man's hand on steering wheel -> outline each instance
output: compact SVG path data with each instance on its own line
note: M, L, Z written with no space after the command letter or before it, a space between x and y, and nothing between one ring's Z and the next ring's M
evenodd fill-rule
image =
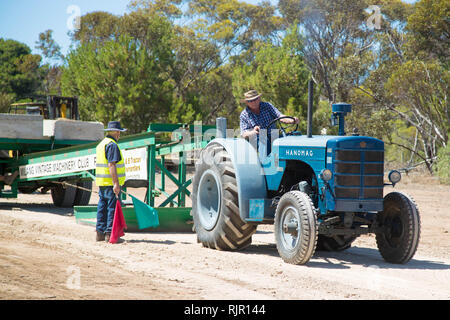
M273 123L277 122L284 137L288 135L290 133L297 131L299 122L299 120L297 117L287 116L283 115L271 121L267 127L267 129L271 127ZM295 124L295 129L288 131L290 132L286 132L287 129L289 129L294 126ZM287 124L287 126L283 126L282 123Z
M299 124L299 119L297 117L293 116L294 117L289 116L285 116L289 118L280 119L281 122L287 124ZM284 120L290 120L288 121L282 121ZM282 118L281 116L280 118Z

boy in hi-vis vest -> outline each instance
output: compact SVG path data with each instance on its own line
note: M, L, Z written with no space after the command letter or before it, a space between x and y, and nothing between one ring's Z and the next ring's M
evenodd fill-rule
M127 130L122 128L119 121L113 121L108 123L108 128L104 130L108 132L106 137L102 140L96 148L96 183L99 188L99 200L97 209L96 240L109 242L115 213L116 202L120 195L120 191L125 181L125 168L123 155L117 143L121 133Z

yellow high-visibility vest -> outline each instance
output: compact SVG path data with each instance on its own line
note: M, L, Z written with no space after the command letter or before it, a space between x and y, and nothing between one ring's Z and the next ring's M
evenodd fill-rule
M117 145L116 141L108 137L104 138L96 148L96 182L97 186L113 186L113 180L108 167L108 161L106 157L105 150L106 145L112 142ZM118 179L121 186L125 183L125 171L124 158L122 152L119 147L121 159L116 165Z

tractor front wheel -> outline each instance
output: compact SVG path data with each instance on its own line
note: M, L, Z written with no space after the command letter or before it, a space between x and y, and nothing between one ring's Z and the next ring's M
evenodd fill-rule
M282 196L277 206L275 220L275 233L277 249L280 255L285 262L293 264L304 264L308 262L313 255L316 247L318 232L318 226L314 206L310 198L307 194L300 191L291 191Z

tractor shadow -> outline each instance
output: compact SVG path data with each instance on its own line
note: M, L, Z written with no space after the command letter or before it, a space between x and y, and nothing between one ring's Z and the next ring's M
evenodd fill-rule
M352 265L358 265L366 267L385 269L400 269L423 270L450 270L450 264L444 261L440 261L437 257L435 261L429 260L425 260L420 257L414 258L405 264L393 264L384 261L377 249L357 247L353 247L341 252L320 251L316 251L312 258L305 266L310 268L331 269L350 269ZM253 244L239 252L245 254L249 254L264 255L281 258L277 250L276 244Z
M248 247L238 252L245 254L268 255L269 256L279 257L279 255L275 244L253 244Z
M45 213L56 214L62 216L74 216L73 207L65 208L56 207L52 204L48 203L2 203L0 206L0 210L19 211L26 211L38 213Z
M178 243L176 241L168 240L161 241L157 240L139 240L129 239L131 240L126 240L127 243L145 243L152 244L169 245L173 245Z
M435 261L429 260L425 260L420 257L413 257L410 261L405 264L395 264L386 262L379 253L378 249L358 247L352 247L344 251L338 252L320 251L316 251L313 257L307 265L311 267L334 269L347 269L354 265L384 269L423 270L450 270L450 264L444 261L440 261L437 257Z

